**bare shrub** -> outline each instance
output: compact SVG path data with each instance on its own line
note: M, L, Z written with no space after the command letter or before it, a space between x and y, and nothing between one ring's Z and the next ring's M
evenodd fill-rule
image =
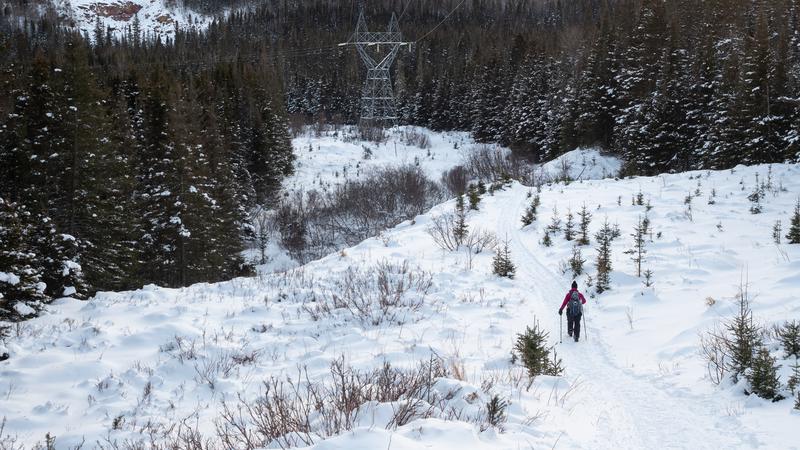
M235 404L223 403L223 412L216 422L217 434L224 448L248 450L265 447L276 447L285 448L311 445L319 438L325 438L353 429L357 421L360 408L368 402L401 402L389 426L394 427L402 425L416 418L430 416L434 410L429 403L431 388L436 379L448 375L442 360L436 357L420 363L413 369L397 369L386 363L380 368L370 371L360 371L345 364L341 357L331 364L329 379L317 382L310 380L307 371L301 370L296 379L271 379L264 382L263 391L255 400L249 401L240 395Z
M462 245L466 246L473 253L478 254L486 250L492 250L497 246L498 242L496 235L489 231L478 228L466 230L466 233L462 236L459 235L458 217L456 213L447 212L432 218L427 228L427 232L432 238L437 246L444 250L455 251Z
M380 143L387 141L388 137L386 133L384 128L380 126L369 124L362 124L358 126L358 135L360 140L365 141L371 142Z
M5 427L7 420L4 416L0 422L0 450L24 450L24 445L20 442L18 437L6 434Z
M456 195L465 193L467 189L469 176L466 168L462 165L458 165L442 173L441 182L445 189L452 195Z
M468 247L474 254L479 254L486 250L494 250L498 244L498 240L496 235L490 231L478 228L476 228L469 232L464 241L464 245Z
M424 303L429 292L433 285L432 274L418 268L412 269L407 260L399 264L383 261L368 269L348 268L341 277L337 278L331 288L322 293L322 298L304 304L303 309L315 318L335 315L339 311L345 311L363 324L375 326L386 322L403 323L409 315L419 310Z
M282 245L289 251L292 257L301 262L316 259L345 247L354 245L402 222L423 213L443 199L443 193L438 184L427 178L420 168L412 166L380 169L367 174L361 179L348 181L327 192L310 191L305 193L298 193L282 202L276 210L276 220L281 236Z
M476 146L467 156L465 166L467 173L473 178L494 182L510 178L518 180L523 182L528 181L530 169L529 165L525 161L515 157L499 147L486 145Z
M429 136L419 128L415 127L406 127L403 131L402 136L402 140L405 145L413 146L417 147L421 149L429 149L431 146L431 144Z
M263 207L259 207L251 213L249 221L252 227L252 239L255 246L259 251L259 260L258 264L265 264L267 259L266 256L266 250L269 243L277 233L278 228L274 212Z
M200 358L198 362L193 365L197 376L195 380L199 383L208 385L211 390L215 389L217 380L220 376L229 377L232 372L236 368L237 364L228 352L224 352L214 355Z
M432 218L430 223L427 228L427 232L433 239L435 244L444 250L453 251L457 250L460 245L460 240L457 235L457 219L456 214L448 212Z

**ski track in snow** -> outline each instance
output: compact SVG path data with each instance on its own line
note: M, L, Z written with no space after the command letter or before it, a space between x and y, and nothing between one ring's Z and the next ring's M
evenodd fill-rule
M721 416L724 406L709 398L675 394L659 387L657 380L632 374L619 366L612 360L600 330L591 327L591 321L587 321L588 334L582 323L582 335L580 343L575 343L564 333L564 342L555 346L569 374L582 374L576 382L578 391L572 402L575 406L571 414L579 426L565 427L564 444L580 448L603 449L687 448L700 449L738 448L747 443L758 448L758 440L751 432L743 431L743 425L738 419ZM508 220L509 215L498 214L497 229L501 237L506 236L517 268L516 279L530 295L527 302L531 314L522 316L520 328L524 327L530 317L558 317L566 330L566 319L556 315L569 281L549 270L523 242L530 237L517 227L515 220ZM513 211L512 218L522 217L530 199L519 197L512 189L495 195L507 197L503 202L498 202L501 211ZM549 329L552 341L558 342L559 326L546 321L539 324ZM593 300L587 298L587 310L585 317L590 318Z

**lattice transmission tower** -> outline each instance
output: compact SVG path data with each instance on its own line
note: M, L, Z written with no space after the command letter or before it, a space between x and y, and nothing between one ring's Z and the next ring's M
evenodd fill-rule
M370 126L391 126L397 123L398 117L390 74L390 69L402 46L406 45L411 47L412 42L404 42L397 18L393 13L386 32L376 32L368 30L364 16L363 8L361 8L354 34L348 42L338 44L341 46L354 45L367 69L367 76L364 83L361 99L359 124Z

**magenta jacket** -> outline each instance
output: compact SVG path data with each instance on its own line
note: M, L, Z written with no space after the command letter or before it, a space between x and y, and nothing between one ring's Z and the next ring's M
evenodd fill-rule
M571 289L566 295L562 304L559 310L563 310L566 306L570 300L571 294L573 291L577 291L577 289ZM586 304L586 300L584 296L579 292L578 291L582 304Z

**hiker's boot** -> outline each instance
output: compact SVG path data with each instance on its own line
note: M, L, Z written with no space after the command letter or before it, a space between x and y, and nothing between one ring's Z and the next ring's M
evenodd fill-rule
M574 341L577 342L579 341L579 336L577 335L574 336Z

